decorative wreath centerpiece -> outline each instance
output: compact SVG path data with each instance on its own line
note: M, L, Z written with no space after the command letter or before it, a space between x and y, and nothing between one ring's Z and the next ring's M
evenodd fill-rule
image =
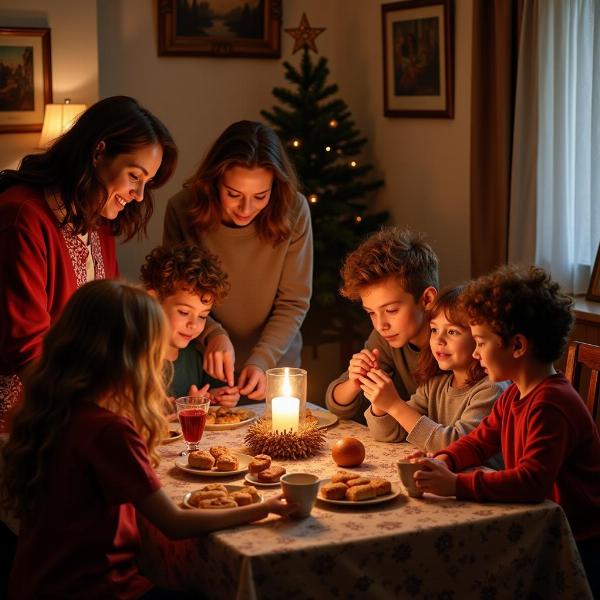
M252 455L261 454L267 454L273 458L290 459L294 460L310 457L319 452L325 444L325 437L323 431L317 428L314 423L301 421L297 432L284 430L284 432L272 431L272 423L270 419L260 419L249 426L244 440Z

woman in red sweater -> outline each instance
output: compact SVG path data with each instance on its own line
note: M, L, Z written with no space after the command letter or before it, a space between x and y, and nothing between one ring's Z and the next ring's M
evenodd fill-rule
M164 184L174 171L177 155L175 143L165 126L131 97L117 96L99 101L81 115L73 127L44 152L25 156L18 169L0 171L0 431L5 430L7 411L18 402L22 387L20 376L25 367L40 354L42 338L75 290L89 280L118 277L118 270L114 236L122 235L125 240L144 232L153 209L151 190Z

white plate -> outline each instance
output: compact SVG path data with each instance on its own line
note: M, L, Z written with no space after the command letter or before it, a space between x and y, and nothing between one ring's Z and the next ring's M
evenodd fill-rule
M331 426L338 422L338 417L334 414L328 411L315 410L311 409L312 414L318 419L317 428L319 429L323 429Z
M200 489L194 490L185 494L183 498L183 503L187 508L196 509L200 508L190 503L189 501L193 493L201 490ZM243 485L224 485L228 493L231 493L239 491L244 491L248 487ZM259 500L252 503L254 504L263 502L263 498L259 493ZM204 510L209 510L208 508Z
M358 507L366 505L378 504L384 502L386 502L400 495L399 482L391 482L392 492L388 494L367 500L358 501L326 499L320 495L320 489L317 499L328 504ZM319 488L324 485L331 483L331 479L324 479L320 481Z
M160 444L168 444L183 438L181 429L172 427L169 430L169 437L162 440Z
M252 413L250 418L241 421L236 423L208 424L205 425L205 429L211 431L217 431L235 429L250 423L256 419L256 415L251 411L247 411Z
M239 475L247 471L249 462L253 461L253 457L249 455L237 453L230 453L234 456L238 458L239 464L239 468L234 471L203 470L198 468L191 467L188 465L187 458L180 458L175 461L175 465L180 469L184 471L195 475L207 477L223 477Z
M276 487L280 486L280 481L270 483L262 482L258 480L254 474L248 473L245 476L245 480L253 485L263 487Z

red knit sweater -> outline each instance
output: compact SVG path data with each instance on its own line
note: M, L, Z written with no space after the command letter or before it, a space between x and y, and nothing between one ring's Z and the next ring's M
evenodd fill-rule
M600 538L600 434L581 398L562 374L557 374L546 379L522 399L514 383L497 401L489 416L483 420L477 428L442 451L450 456L456 471L481 464L501 449L506 470L495 472L477 471L457 474L457 498L484 501L532 502L550 499L561 505L567 516L576 540Z
M42 191L16 184L0 194L0 425L7 410L15 401L15 387L18 383L17 374L40 353L43 336L58 317L62 309L75 290L85 282L85 259L87 252L83 244L72 232L61 230L57 219L46 202ZM95 259L96 279L118 277L118 270L114 237L103 227L93 234L92 255Z

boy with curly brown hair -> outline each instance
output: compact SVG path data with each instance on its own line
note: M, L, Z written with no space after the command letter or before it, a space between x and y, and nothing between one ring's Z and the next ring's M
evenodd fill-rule
M600 435L585 404L564 376L555 370L553 364L564 352L572 322L572 299L561 292L559 285L541 268L531 267L527 270L512 266L506 266L469 284L463 296L463 302L476 343L475 355L493 382L509 379L514 382L496 402L489 416L473 431L434 455L434 459L422 459L423 469L414 474L418 487L424 491L478 501L534 502L549 499L561 505L566 514L579 547L591 586L598 593L600 569ZM473 471L461 472L466 468L478 466L500 450L503 456L506 469L498 472Z
M327 408L342 418L364 421L363 413L371 407L370 397L371 382L386 378L386 386L393 387L401 398L409 398L415 391L417 386L412 374L416 367L420 351L429 345L430 330L427 310L437 294L438 282L438 259L432 248L426 243L422 234L398 227L387 227L369 237L355 250L348 255L341 270L343 280L342 295L354 301L361 301L373 324L373 329L362 350L351 357L347 371L329 385L326 395Z
M146 289L159 300L170 324L171 333L166 358L173 362L174 374L169 392L174 398L206 391L211 384L216 383L204 373L202 355L198 348L191 342L201 334L213 305L225 297L229 288L226 275L221 269L217 257L194 245L183 243L172 247L160 246L151 251L141 269L141 279ZM234 406L239 400L238 388L221 385L209 391L215 400L225 406Z

